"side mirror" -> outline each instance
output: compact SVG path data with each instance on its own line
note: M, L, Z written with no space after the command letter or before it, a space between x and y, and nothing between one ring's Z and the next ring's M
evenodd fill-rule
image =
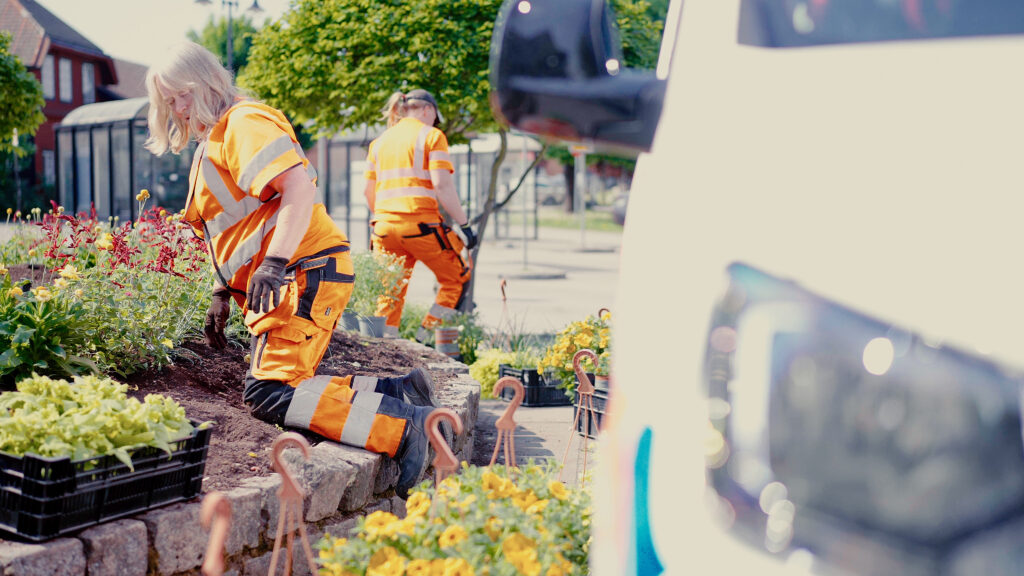
M498 117L517 129L555 139L591 142L600 147L645 151L650 148L661 111L665 85L652 71L623 69L620 43L610 10L603 0L506 0L500 11L493 35L491 57L492 108Z

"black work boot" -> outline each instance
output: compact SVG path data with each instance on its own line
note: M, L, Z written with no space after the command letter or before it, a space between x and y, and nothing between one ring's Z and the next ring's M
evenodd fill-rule
M436 407L440 406L434 391L434 387L430 373L422 368L416 368L402 378L401 386L402 398L404 402L418 406L423 406Z
M412 415L408 418L403 437L395 457L400 469L396 490L397 495L404 500L408 498L408 491L418 483L432 460L433 450L429 442L426 431L425 422L428 415L432 412L433 408L427 407L412 406Z

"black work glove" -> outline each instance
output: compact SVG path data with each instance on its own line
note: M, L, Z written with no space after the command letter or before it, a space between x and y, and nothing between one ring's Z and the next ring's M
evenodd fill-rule
M213 293L212 300L207 312L204 327L205 343L211 347L217 349L224 349L226 346L225 326L230 314L230 307L231 299L229 291L222 288L217 288Z
M478 244L478 239L476 235L468 223L460 228L466 240L465 244L466 250L471 250Z
M280 287L286 283L284 276L288 260L280 257L266 257L256 270L251 278L247 294L247 305L250 310L259 313L268 312L278 305L280 300Z

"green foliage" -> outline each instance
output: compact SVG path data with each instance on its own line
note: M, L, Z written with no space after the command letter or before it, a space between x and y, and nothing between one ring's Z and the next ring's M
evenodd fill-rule
M227 44L228 22L227 18L215 18L211 16L201 31L189 30L186 34L188 39L205 47L220 59L223 65L227 67ZM247 16L243 15L239 16L235 15L231 21L233 69L239 74L246 68L253 41L259 31Z
M85 350L87 342L84 333L88 324L81 304L56 297L51 290L42 285L26 292L27 286L14 286L7 270L0 264L0 351L0 383L5 388L11 388L20 379L35 373L63 377L91 371L96 367L81 355Z
M567 487L558 479L557 465L549 461L543 468L531 461L523 468L463 466L459 475L446 478L437 487L423 484L406 501L406 516L402 520L389 512L377 511L359 520L351 538L338 538L328 534L317 544L322 574L342 575L385 574L489 574L493 576L510 576L520 574L588 574L591 515L591 496L588 489Z
M647 69L652 69L656 67L660 49L663 22L650 18L650 4L644 0L611 0L611 6L615 14L616 22L622 44L623 57L625 66L630 68Z
M399 327L399 337L405 339L412 340L416 340L416 333L422 324L423 320L431 306L422 304L406 301L403 309Z
M302 123L312 121L321 135L380 123L380 110L394 91L424 88L434 93L446 122L441 126L451 143L465 142L465 133L493 131L498 128L490 109L488 69L491 34L501 0L412 0L401 2L375 2L367 0L297 0L280 20L264 28L253 42L249 66L239 78L241 85Z
M458 345L461 361L468 366L476 362L478 348L486 341L486 332L479 322L477 312L457 313L441 321L436 327L454 327L459 329Z
M111 454L131 468L130 449L146 446L155 447L170 453L170 443L189 436L194 428L180 405L172 399L156 394L146 395L144 402L126 396L127 385L95 376L75 377L73 383L34 375L18 382L16 391L0 393L0 451L16 455L32 453L45 457L69 457L76 460Z
M515 354L496 348L489 348L479 352L476 361L469 366L469 373L481 386L481 397L486 398L494 398L493 389L499 377L499 364L511 365L515 358Z
M578 350L589 349L598 356L598 366L595 367L588 357L579 362L584 372L608 375L610 370L611 346L611 313L606 311L598 316L593 315L587 316L584 320L571 322L557 334L555 341L544 351L543 358L537 363L537 370L542 373L549 372L560 382L559 386L569 394L576 389L577 381L573 364L573 359Z
M404 258L387 252L377 250L357 253L352 255L355 277L353 291L348 304L347 309L360 316L367 317L376 315L380 303L398 294L408 281L405 274Z
M25 154L25 149L20 146L14 146L13 139L16 130L20 138L24 136L32 136L45 120L42 110L45 104L42 87L34 75L27 70L18 57L10 52L11 36L8 32L0 32L0 152L12 152L19 156Z

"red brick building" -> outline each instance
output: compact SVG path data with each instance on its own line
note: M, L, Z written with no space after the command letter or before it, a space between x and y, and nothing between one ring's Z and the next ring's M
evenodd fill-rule
M59 124L70 111L84 104L120 99L127 96L121 92L131 89L133 93L136 86L121 86L122 91L110 89L119 85L119 70L113 59L81 34L33 0L0 0L0 29L12 34L11 50L42 84L45 101L44 112L46 119L35 135L34 183L49 187L55 183L57 160L55 150L54 125Z

